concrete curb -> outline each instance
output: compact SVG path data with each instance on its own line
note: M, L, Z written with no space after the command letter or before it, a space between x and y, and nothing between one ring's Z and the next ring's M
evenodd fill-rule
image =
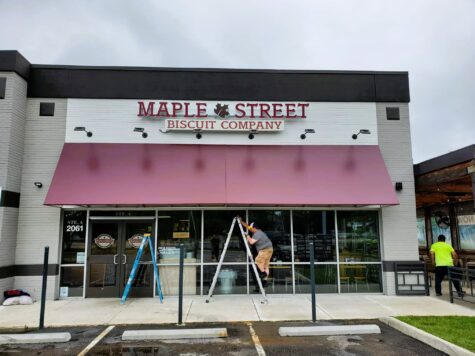
M379 334L381 333L380 327L374 324L367 325L349 325L319 326L297 327L279 327L279 336L322 336L345 335Z
M409 336L430 346L451 356L475 356L475 353L456 345L436 336L403 322L395 318L391 317L385 317L378 319L383 323Z
M226 337L228 336L226 328L210 328L206 329L176 329L154 330L127 330L122 333L122 341L133 341L156 340L185 339L219 338Z
M68 332L63 332L59 333L49 333L27 334L0 334L0 345L11 344L26 344L49 343L57 343L68 342L71 338L71 334Z

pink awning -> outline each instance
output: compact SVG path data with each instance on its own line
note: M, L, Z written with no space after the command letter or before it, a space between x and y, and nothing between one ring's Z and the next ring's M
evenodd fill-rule
M371 205L396 205L398 201L378 146L256 146L133 144L93 144L65 143L45 201L45 205L128 205L167 206L226 205L269 206L273 205L288 206Z

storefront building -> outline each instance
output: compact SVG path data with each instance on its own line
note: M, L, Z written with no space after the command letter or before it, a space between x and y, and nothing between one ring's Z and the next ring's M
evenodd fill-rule
M414 166L417 214L418 238L421 259L430 263L429 252L431 244L437 241L437 237L441 234L446 235L446 242L452 245L459 255L463 267L475 268L475 207L474 203L475 183L475 144L471 145L419 163Z
M299 71L93 67L32 65L16 51L0 51L0 183L2 197L0 211L0 289L21 288L39 296L41 281L41 267L44 246L50 246L48 298L95 297L120 297L143 234L150 233L155 243L164 296L177 294L179 243L185 244L185 294L206 295L232 220L237 215L257 223L271 238L274 248L268 294L296 294L309 292L309 242L315 244L317 293L374 293L395 294L394 262L418 260L416 213L408 107L409 100L408 73L404 72ZM254 283L245 250L235 229L215 294L254 294ZM134 283L132 297L151 297L155 294L152 265L142 264Z

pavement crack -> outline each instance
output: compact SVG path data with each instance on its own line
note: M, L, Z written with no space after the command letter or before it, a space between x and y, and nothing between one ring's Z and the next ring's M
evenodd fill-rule
M253 296L251 299L259 321L263 321L263 320L260 314L254 299Z
M189 313L190 315L191 308L193 304L194 300L192 298L186 314L184 321L186 323L188 319Z

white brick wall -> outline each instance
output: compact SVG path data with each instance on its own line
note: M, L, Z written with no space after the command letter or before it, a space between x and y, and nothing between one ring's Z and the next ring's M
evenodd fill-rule
M9 207L0 207L0 266L9 266L15 264L15 255L16 241L18 221L18 209Z
M384 272L383 275L383 282L385 294L390 295L394 295L396 294L395 283L395 276L394 272Z
M5 98L0 100L0 187L5 190L16 192L20 192L22 161L23 157L25 126L27 82L18 75L14 73L0 72L0 77L6 77L6 85ZM0 267L14 265L15 263L15 254L18 220L18 209L10 207L0 207ZM0 293L13 287L13 278L0 279Z
M60 208L43 206L44 200L49 188L64 142L67 104L67 99L28 99L26 125L25 145L23 161L23 172L18 223L18 233L15 257L16 264L42 264L44 246L50 245L49 264L59 264L60 220ZM23 288L29 291L41 284L41 276L33 277L15 277L15 288ZM40 102L55 102L55 115L51 117L39 117L39 106ZM58 290L56 286L57 277L48 277L53 281L48 283L48 295L57 296ZM33 185L35 181L43 182L43 187L39 189Z
M8 278L0 279L0 289L1 295L0 300L3 301L3 291L9 290L13 288L14 282L14 277L12 277Z
M403 182L403 190L397 193L401 205L382 208L382 237L383 261L415 261L419 259L418 251L415 194L409 115L408 104L400 103L377 103L378 140L384 160L393 184L397 182ZM395 294L394 277L394 272L383 273L386 294ZM386 106L396 106L400 108L400 120L386 120Z
M33 299L39 301L41 298L42 276L15 276L14 279L14 283L15 289L23 289L31 295ZM49 300L58 299L58 276L48 276L47 281L47 288L46 299Z
M0 72L0 77L7 77L5 98L0 100L0 186L4 189L16 192L20 192L21 173L24 142L27 84L24 79L14 73L10 73Z
M18 232L16 254L16 264L35 264L42 263L44 246L49 245L50 249L49 263L58 263L58 255L60 231L60 209L53 207L45 207L43 203L48 190L64 143L67 100L63 99L54 100L34 99L28 99L28 103L22 183L21 190ZM51 117L39 117L39 106L40 102L55 102L55 115ZM43 182L43 187L39 189L33 185L35 181Z

